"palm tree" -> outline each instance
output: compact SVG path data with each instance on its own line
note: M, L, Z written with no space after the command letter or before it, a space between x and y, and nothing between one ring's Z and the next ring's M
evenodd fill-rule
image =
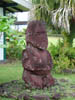
M64 37L64 44L66 44L68 46L72 46L72 44L74 36L75 31L74 27L75 23L75 0L32 0L32 1L34 4L34 8L32 10L34 14L34 18L36 19L45 21L47 24L48 28L55 28L56 30L59 29L61 30L61 33Z

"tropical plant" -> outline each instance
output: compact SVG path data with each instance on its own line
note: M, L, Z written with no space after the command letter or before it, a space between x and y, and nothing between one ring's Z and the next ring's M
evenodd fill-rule
M15 19L16 18L12 18L7 16L0 16L0 33L3 32L8 32L12 29L10 29L12 24L14 23Z
M0 37L3 33L4 31L6 42L6 44L0 45L1 48L6 48L6 55L8 59L17 59L15 58L21 59L22 53L22 51L25 47L25 41L24 34L23 33L25 32L20 32L12 29L11 25L13 25L15 20L17 19L13 16L0 16Z
M63 42L59 41L57 45L52 44L48 47L48 51L51 53L53 60L54 67L53 65L53 71L59 73L63 72L65 70L69 70L67 69L72 70L74 70L75 68L75 47L64 47L64 46ZM59 51L59 52L58 53L58 51Z
M35 5L33 9L34 9L34 14L36 18L37 19L41 19L48 23L48 25L51 19L51 21L56 28L57 26L60 27L64 28L69 34L70 32L70 22L69 22L71 18L74 18L75 20L75 0L32 0L32 1Z
M66 44L70 46L72 46L73 37L72 39L71 35L72 37L72 32L74 35L75 29L74 32L73 33L72 28L71 26L74 22L75 24L75 0L32 0L32 1L34 4L34 8L32 10L34 14L33 18L40 20L42 20L46 22L49 29L49 30L52 29L54 30L55 29L64 36L65 38L66 36L66 40L64 37L65 41L65 45ZM71 38L71 41L69 41L70 39ZM57 30L62 30L60 31Z
M8 16L0 16L0 39L4 31L4 36L6 32L7 34L9 32L10 34L11 29L11 25L14 23L15 19L16 18L12 18ZM5 45L1 45L0 43L0 47L2 48L6 46Z
M69 33L70 33L70 20L73 18L75 18L75 10L74 12L75 6L75 1L73 0L60 0L60 4L59 8L53 11L52 12L52 23L56 26L63 28Z
M22 57L22 52L26 45L25 41L24 32L20 32L16 30L11 31L10 33L6 33L6 43L7 49L6 47L7 50L6 55L8 59L21 59Z

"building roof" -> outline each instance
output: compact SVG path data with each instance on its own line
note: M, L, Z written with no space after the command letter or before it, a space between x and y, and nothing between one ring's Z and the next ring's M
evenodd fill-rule
M27 11L32 8L32 3L28 1L24 0L0 0L0 7L6 8L4 9L8 12L13 12L11 13L16 12L20 12Z

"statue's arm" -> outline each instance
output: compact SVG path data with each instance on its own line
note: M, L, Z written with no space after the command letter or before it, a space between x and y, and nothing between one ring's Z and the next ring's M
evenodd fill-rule
M40 63L41 57L40 59L40 55L34 48L32 49L28 49L28 53L30 56L31 60L35 63Z
M48 51L47 54L48 58L47 56L48 60L48 64L50 67L51 69L53 66L53 61L50 53Z
M22 62L23 66L24 66L28 59L28 55L26 49L24 49L22 53Z

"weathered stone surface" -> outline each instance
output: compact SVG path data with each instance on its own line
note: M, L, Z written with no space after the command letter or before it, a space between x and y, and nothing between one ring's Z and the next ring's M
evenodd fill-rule
M24 100L24 96L26 100L28 100L30 98L30 96L25 92L23 93L21 93L21 94L17 96L17 100ZM28 98L28 99L27 99L27 98Z
M51 98L54 100L60 100L61 96L58 92L57 94L53 94L55 95Z
M24 94L20 94L17 98L19 100L50 100L49 96L43 95L37 95L31 96L27 93L22 93Z
M26 49L26 50L23 51L23 59L22 60L24 69L32 71L34 71L34 73L39 74L40 73L41 74L48 74L50 71L52 67L52 60L50 55L48 51L46 50L42 50L32 47L34 46L29 46L29 44ZM41 73L41 72L42 72L43 73Z
M32 74L35 72L32 72L25 70L23 74L23 80L24 80L27 85L28 83L27 87L38 88L42 88L50 86L54 84L54 80L50 74L49 72L47 75L40 75Z
M31 99L36 100L49 100L51 99L47 96L43 95L44 96L39 95L31 96L25 95L24 98L24 100L33 100Z
M25 86L29 87L28 86L32 88L42 88L50 86L54 84L54 80L51 75L50 72L52 68L53 65L52 60L50 53L45 49L47 49L48 41L46 32L45 27L42 23L43 22L37 21L33 21L29 23L26 33L26 41L27 45L25 50L23 50L22 57L23 55L22 62L24 70L23 75L23 79L27 85Z
M45 27L42 23L41 21L33 21L31 22L30 22L26 31L26 42L27 44L30 43L35 47L39 48L46 49L48 45L48 41L46 32Z

